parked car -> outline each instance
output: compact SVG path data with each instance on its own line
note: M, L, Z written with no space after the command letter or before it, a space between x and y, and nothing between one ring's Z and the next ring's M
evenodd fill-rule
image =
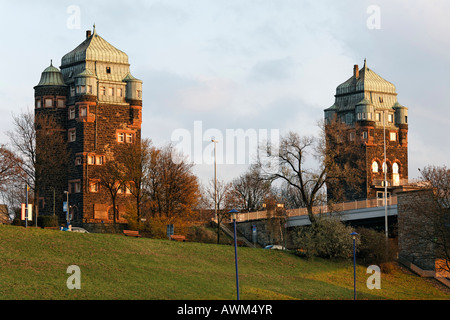
M264 249L280 250L285 250L285 248L283 246L279 245L267 245Z
M73 232L85 233L89 233L86 229L78 227L72 227L71 230Z

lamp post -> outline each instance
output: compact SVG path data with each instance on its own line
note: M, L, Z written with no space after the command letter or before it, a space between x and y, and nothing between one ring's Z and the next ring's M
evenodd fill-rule
M236 278L236 282L237 296L237 300L240 300L239 291L239 282L238 269L237 250L237 244L236 225L236 213L238 213L238 211L234 209L228 212L232 214L234 231L234 240L235 256L235 260Z
M216 144L218 141L219 140L215 140L214 137L212 137L211 142L215 143L214 144L214 192L215 216L215 220L219 223L217 215L217 172L216 153Z
M353 243L353 257L354 275L354 300L356 300L356 249L355 251L356 243L355 245L356 236L359 234L355 232L352 232L351 235L352 235Z
M66 219L68 225L69 219L69 191L64 191L64 194L66 194Z
M386 114L386 110L384 110L383 113L383 130L384 150L384 164L383 168L384 174L384 196L385 216L385 234L387 240L388 238L388 227L387 206L387 173L386 152L386 132L385 128Z

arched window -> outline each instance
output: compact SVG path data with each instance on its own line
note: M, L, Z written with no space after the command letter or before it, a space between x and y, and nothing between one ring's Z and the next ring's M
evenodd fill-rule
M382 167L382 168L383 174L387 168L387 166L385 162L383 162Z
M397 163L394 163L392 166L393 174L392 176L393 180L393 184L394 186L398 186L400 185L399 172L399 167Z
M372 166L372 171L373 173L377 173L379 168L377 167L379 167L377 161L373 161Z
M394 174L398 174L399 172L399 167L397 163L394 163L392 169Z

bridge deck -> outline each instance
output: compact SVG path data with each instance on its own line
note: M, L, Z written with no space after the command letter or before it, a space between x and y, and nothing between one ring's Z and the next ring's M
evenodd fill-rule
M317 206L313 208L313 213L318 214L334 214L341 215L342 220L351 220L364 219L385 216L385 208L384 199L366 199L364 200L340 203L329 205ZM307 214L307 208L298 208L300 209L278 210L278 218L287 217L288 226L305 225L310 223ZM242 222L254 220L267 219L268 215L267 211L256 211L258 212L241 213L236 215L236 222ZM387 199L387 214L390 216L397 215L397 197L394 196Z

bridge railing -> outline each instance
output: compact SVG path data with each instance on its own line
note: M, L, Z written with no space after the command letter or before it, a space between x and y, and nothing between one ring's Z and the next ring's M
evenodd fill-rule
M325 205L317 206L313 207L313 214L327 213L369 208L380 207L384 206L384 198L379 198L377 199L367 199L363 200L338 203L331 205ZM253 212L241 213L236 215L236 221L241 222L253 220L266 219L268 216L267 211L259 211ZM295 209L289 209L282 213L283 214L278 213L279 217L283 217L284 215L289 218L289 217L302 216L307 215L308 213L306 208L299 208ZM387 198L387 205L397 205L397 199L396 195L391 197Z

